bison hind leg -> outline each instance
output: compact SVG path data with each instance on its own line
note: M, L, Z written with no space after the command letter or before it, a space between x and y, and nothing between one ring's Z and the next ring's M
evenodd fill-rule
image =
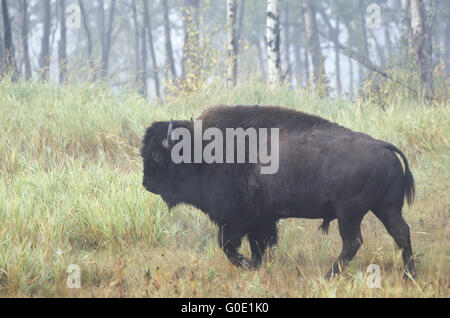
M378 208L373 210L374 214L380 219L390 235L392 236L399 247L402 251L402 256L404 265L405 273L404 277L408 278L407 272L413 277L415 276L415 269L412 249L410 235L410 230L408 225L403 218L401 212L401 207L392 206L390 207Z
M363 241L361 233L360 226L363 217L367 212L366 210L365 212L349 213L344 215L338 216L339 230L343 243L342 250L337 260L333 263L332 267L325 277L327 279L332 277L340 273L357 252Z

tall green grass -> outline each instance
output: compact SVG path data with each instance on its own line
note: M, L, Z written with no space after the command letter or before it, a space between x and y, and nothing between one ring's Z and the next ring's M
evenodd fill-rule
M61 87L39 83L12 83L5 80L0 83L0 295L9 296L287 296L448 296L449 273L448 256L450 251L448 229L450 160L449 155L450 118L448 105L429 106L397 96L385 110L369 103L355 103L339 99L323 100L310 92L283 87L271 91L262 83L251 82L231 90L218 85L211 85L195 93L168 97L165 102L150 102L129 91L114 92L98 84L74 84ZM340 241L336 233L324 238L316 233L316 222L303 220L285 220L280 227L280 245L274 259L257 272L241 271L230 266L215 243L215 230L206 217L192 207L182 206L169 213L159 197L144 191L141 185L142 175L138 151L145 128L156 120L196 118L205 108L217 104L265 104L282 105L325 117L347 127L393 143L406 153L415 176L418 191L416 204L404 212L411 226L419 273L418 281L406 286L401 279L401 264L390 239L374 218L362 224L369 237L364 239L368 250L359 252L346 274L332 283L321 280L339 248ZM383 263L388 287L381 291L368 290L364 282L364 266L372 262ZM82 271L82 288L76 291L66 288L66 266L72 263L81 265ZM144 276L148 269L153 274Z

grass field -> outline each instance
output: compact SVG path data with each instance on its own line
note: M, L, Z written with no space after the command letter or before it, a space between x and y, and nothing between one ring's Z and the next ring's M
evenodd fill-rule
M231 90L211 86L197 93L169 99L162 104L150 103L127 91L114 93L106 88L96 85L68 85L63 87L34 83L13 84L4 80L0 85L0 296L5 297L248 297L449 297L450 279L450 237L449 233L450 205L450 122L449 105L427 106L395 95L385 111L376 105L338 100L322 100L307 92L283 88L270 92L264 85L253 83ZM340 251L341 242L335 220L327 237L317 230L322 220L290 219L281 221L279 245L259 270L251 271L235 268L229 263L216 243L216 228L203 213L190 206L179 206L170 213L161 198L145 191L142 186L142 168L138 151L144 130L153 120L184 119L195 118L204 108L217 104L239 104L283 105L319 115L353 129L393 143L406 154L416 181L416 200L412 207L404 206L403 215L410 226L418 276L415 280L407 282L402 279L401 254L379 220L369 213L362 223L363 245L344 273L336 279L327 282L323 277ZM368 288L366 268L372 263L381 267L381 288ZM81 270L81 289L67 288L68 264L77 264ZM249 247L246 241L241 249L248 255Z

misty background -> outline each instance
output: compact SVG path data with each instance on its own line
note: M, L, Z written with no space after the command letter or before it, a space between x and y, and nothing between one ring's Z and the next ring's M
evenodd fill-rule
M46 80L57 83L80 81L104 82L116 89L125 87L138 90L142 96L150 98L164 97L168 94L194 90L202 85L229 81L234 85L247 80L270 81L270 50L278 50L278 82L305 89L324 87L322 94L352 98L356 95L383 94L383 81L392 82L415 93L432 97L439 84L446 90L449 72L450 4L447 0L280 0L276 1L252 0L129 0L125 1L107 0L90 1L48 0L26 0L12 1L2 0L2 21L0 28L0 57L2 61L1 73L10 75L13 80ZM273 39L268 39L269 5L276 5ZM228 68L235 59L235 80L230 80ZM226 44L231 44L232 58Z

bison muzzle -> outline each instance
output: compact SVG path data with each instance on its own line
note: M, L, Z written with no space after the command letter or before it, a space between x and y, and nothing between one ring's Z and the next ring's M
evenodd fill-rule
M220 246L233 265L257 268L260 264L267 248L277 244L277 220L295 217L314 219L323 219L322 229L327 232L330 221L337 219L343 244L341 253L328 272L327 277L338 274L353 257L363 242L360 227L362 219L369 210L379 218L402 251L403 260L406 272L415 275L409 227L401 215L405 196L410 205L414 195L414 180L406 158L402 152L390 143L375 139L364 133L356 132L322 118L290 109L273 106L229 106L221 105L206 109L198 119L202 121L203 130L214 127L225 133L226 128L270 128L275 127L279 129L279 168L275 174L260 174L260 163L173 163L170 150L179 142L170 138L174 128L183 127L193 132L193 120L157 121L146 130L141 151L144 165L143 185L148 191L160 195L170 208L181 203L190 204L205 212L219 228L218 239ZM238 252L242 239L246 234L249 241L252 255L251 261ZM400 161L396 154L403 160L404 170Z

